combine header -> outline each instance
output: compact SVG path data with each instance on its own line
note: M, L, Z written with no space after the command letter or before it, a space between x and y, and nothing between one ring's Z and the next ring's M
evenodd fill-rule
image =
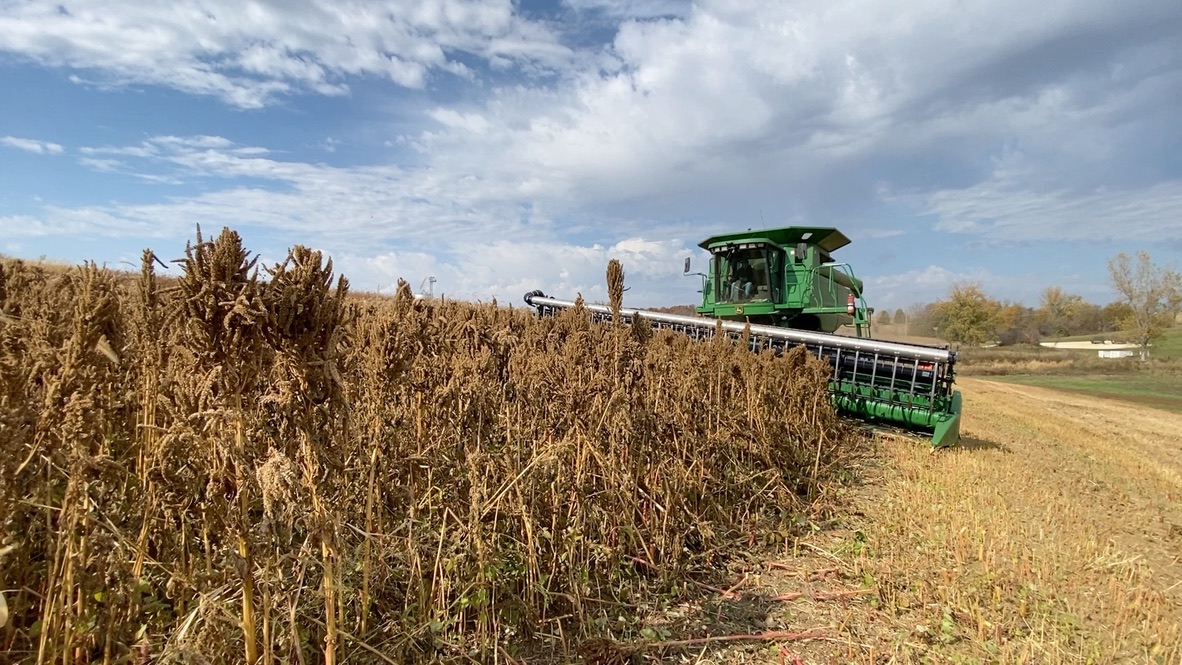
M638 315L654 329L668 330L697 339L710 339L719 333L738 343L749 325L751 351L770 349L778 353L799 345L834 368L828 387L837 411L873 424L884 424L930 434L933 447L953 446L959 441L961 394L953 388L956 354L948 348L869 339L870 317L861 293L862 286L847 265L833 263L830 254L850 241L836 229L789 227L714 236L699 245L712 253L708 275L703 273L703 300L698 317L620 308L622 323L630 326ZM553 298L533 290L524 299L541 316L552 316L561 310L575 307L575 302ZM583 304L594 322L611 322L613 313L607 305ZM857 337L833 334L842 325L853 325ZM687 258L684 272L689 273L690 262Z

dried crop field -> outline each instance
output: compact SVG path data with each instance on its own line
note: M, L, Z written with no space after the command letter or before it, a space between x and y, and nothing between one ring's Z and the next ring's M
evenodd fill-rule
M698 343L643 328L592 327L578 312L539 321L526 310L413 300L406 283L392 299L354 297L319 254L296 246L284 262L259 273L236 233L186 247L182 276L163 284L148 251L137 279L89 266L49 271L16 262L0 265L0 582L7 608L0 647L9 662L129 663L498 661L573 654L598 643L603 660L619 656L595 637L637 641L697 637L641 632L637 609L688 600L759 533L783 542L824 507L825 490L860 437L835 418L824 391L827 367L800 352L757 356L722 342ZM607 274L614 307L620 303L624 274L614 261Z
M864 483L846 492L840 517L801 541L798 555L751 566L738 589L754 597L791 599L766 605L761 619L771 624L820 626L831 639L761 648L737 645L699 660L702 665L807 663L1122 664L1174 665L1182 661L1182 414L1127 402L968 377L957 382L965 394L964 440L958 448L933 453L913 440L879 436L875 452L858 474Z

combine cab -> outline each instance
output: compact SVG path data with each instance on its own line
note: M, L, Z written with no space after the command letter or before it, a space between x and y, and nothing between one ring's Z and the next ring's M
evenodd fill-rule
M707 275L703 273L703 303L697 310L702 316L811 331L832 333L842 326L854 326L858 336L869 335L869 313L862 295L862 283L847 264L833 262L832 253L851 242L845 235L833 228L789 227L712 236L698 245L712 254ZM687 257L684 272L689 273L690 261Z
M959 441L961 395L953 386L956 354L947 347L906 344L870 339L869 311L862 297L862 285L847 264L834 263L831 254L851 241L833 228L789 227L720 235L706 239L699 245L712 254L708 273L697 273L703 278L701 316L684 316L652 311L621 309L620 316L628 326L638 314L653 327L705 340L721 333L738 343L749 324L751 351L770 349L779 352L793 346L804 346L810 353L832 365L830 391L836 410L870 423L884 424L929 434L934 447L953 446ZM534 290L524 300L544 317L575 306L575 302L556 299ZM583 304L595 321L611 321L612 313L608 306ZM853 326L856 336L834 334L841 326ZM689 274L690 262L687 258L684 271Z

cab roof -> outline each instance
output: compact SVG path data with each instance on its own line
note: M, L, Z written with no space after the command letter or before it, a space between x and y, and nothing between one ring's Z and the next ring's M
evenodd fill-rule
M790 246L802 242L815 246L828 254L851 243L850 239L834 227L800 227L794 226L757 230L749 230L712 236L699 243L700 248L708 250L731 243L769 241L781 246Z

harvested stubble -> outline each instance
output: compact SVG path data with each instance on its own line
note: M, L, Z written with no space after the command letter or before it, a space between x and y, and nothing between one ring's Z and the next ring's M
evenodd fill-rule
M160 289L150 251L137 284L125 285L92 265L55 274L14 262L0 271L0 474L0 547L10 548L0 573L12 618L0 632L0 649L18 662L401 662L489 656L558 637L557 648L573 655L580 639L608 634L602 619L662 595L687 592L686 575L719 562L758 522L788 520L813 505L849 434L834 416L825 393L826 367L801 353L754 355L723 342L698 343L642 327L592 326L579 310L541 321L522 310L413 299L404 281L394 299L352 299L320 254L299 246L261 279L236 234L229 230L187 248L175 287Z

